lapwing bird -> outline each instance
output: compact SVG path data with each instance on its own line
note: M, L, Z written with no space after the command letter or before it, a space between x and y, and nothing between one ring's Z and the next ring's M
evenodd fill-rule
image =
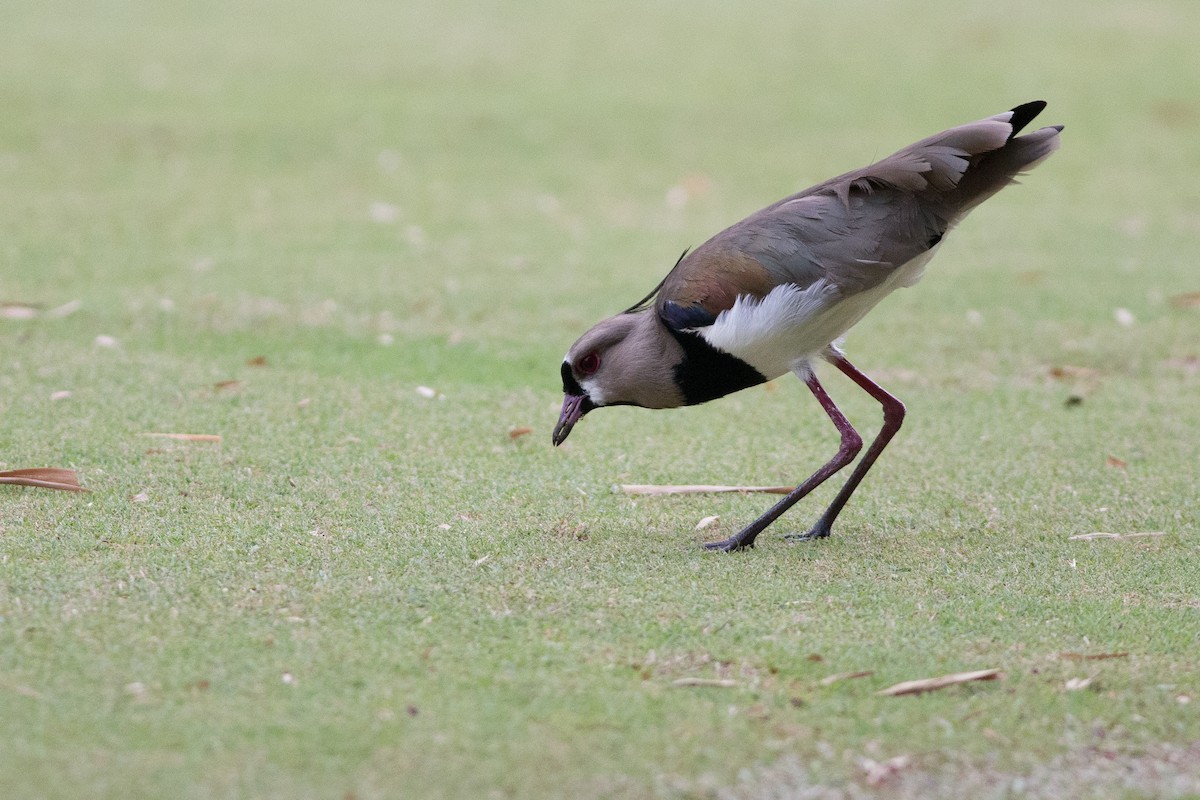
M560 368L565 399L551 440L560 446L582 416L601 406L631 405L654 409L700 404L790 373L804 381L842 437L838 453L769 510L731 538L706 544L708 549L730 551L752 546L757 536L790 507L856 458L864 442L815 377L813 362L820 358L830 363L882 405L883 426L831 504L808 533L787 538L810 540L829 536L837 516L902 423L906 407L847 360L838 345L840 338L891 291L915 284L947 233L971 210L1057 150L1061 125L1017 136L1047 105L1037 101L930 136L868 167L841 175L770 205L716 235L680 259L658 286L638 304L595 325L571 346Z

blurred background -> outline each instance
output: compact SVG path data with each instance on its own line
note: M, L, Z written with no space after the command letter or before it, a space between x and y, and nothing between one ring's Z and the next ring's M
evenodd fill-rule
M1195 286L1194 252L1200 233L1200 188L1188 179L1200 161L1200 65L1195 49L1200 10L1191 2L1041 2L608 3L566 8L554 3L153 3L112 1L97 3L9 3L0 35L0 208L2 300L52 306L82 298L82 313L109 331L151 331L163 348L202 347L208 334L290 335L296 322L352 337L424 337L482 347L503 358L544 362L546 381L554 383L553 363L582 326L643 296L682 250L780 196L878 157L931 132L1042 97L1051 104L1039 122L1067 124L1063 151L1025 187L1004 195L966 224L931 273L950 273L888 303L961 323L964 310L975 307L1019 336L1043 313L1082 326L1109 324L1118 306L1142 320L1167 313L1167 297ZM1023 279L1021 291L997 293Z

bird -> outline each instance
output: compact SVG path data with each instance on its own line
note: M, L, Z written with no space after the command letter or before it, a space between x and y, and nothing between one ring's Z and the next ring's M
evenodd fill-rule
M841 348L841 338L889 293L915 284L949 232L974 208L1059 149L1061 124L1018 135L1047 105L1039 100L932 135L864 168L848 172L773 203L711 237L696 249L684 252L655 289L633 306L596 324L571 345L561 365L564 399L551 443L561 445L582 417L600 407L629 405L658 410L704 403L791 373L804 382L840 434L840 446L834 456L758 518L727 539L705 543L706 549L727 552L753 547L756 537L792 506L858 457L864 441L828 394L814 371L814 362L826 361L881 405L883 425L834 499L807 533L787 535L787 540L812 541L829 537L838 515L904 421L905 405L849 361Z

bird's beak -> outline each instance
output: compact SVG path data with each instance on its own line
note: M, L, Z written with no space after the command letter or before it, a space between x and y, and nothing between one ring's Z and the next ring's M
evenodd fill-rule
M596 406L586 395L578 395L566 394L564 400L559 420L552 433L552 441L555 446L561 445L566 438L577 421Z

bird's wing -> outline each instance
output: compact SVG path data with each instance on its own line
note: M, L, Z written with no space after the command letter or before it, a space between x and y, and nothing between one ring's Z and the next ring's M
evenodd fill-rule
M700 328L710 324L742 294L761 298L780 284L793 284L803 289L824 278L842 296L872 288L886 279L892 272L936 245L944 233L974 206L1010 182L1019 171L1056 149L1058 128L1045 128L1018 139L1014 135L1045 106L1037 102L930 136L870 166L837 177L773 204L718 234L681 260L644 304L654 297L659 316L675 330Z
M868 289L886 279L891 272L937 243L945 222L927 210L907 192L888 188L867 191L852 189L844 200L833 194L809 194L797 196L755 214L709 240L677 264L657 292L657 311L667 325L677 330L699 328L713 323L721 312L732 307L739 296L765 297L773 288L787 283L803 289L820 280L833 285L841 296Z

